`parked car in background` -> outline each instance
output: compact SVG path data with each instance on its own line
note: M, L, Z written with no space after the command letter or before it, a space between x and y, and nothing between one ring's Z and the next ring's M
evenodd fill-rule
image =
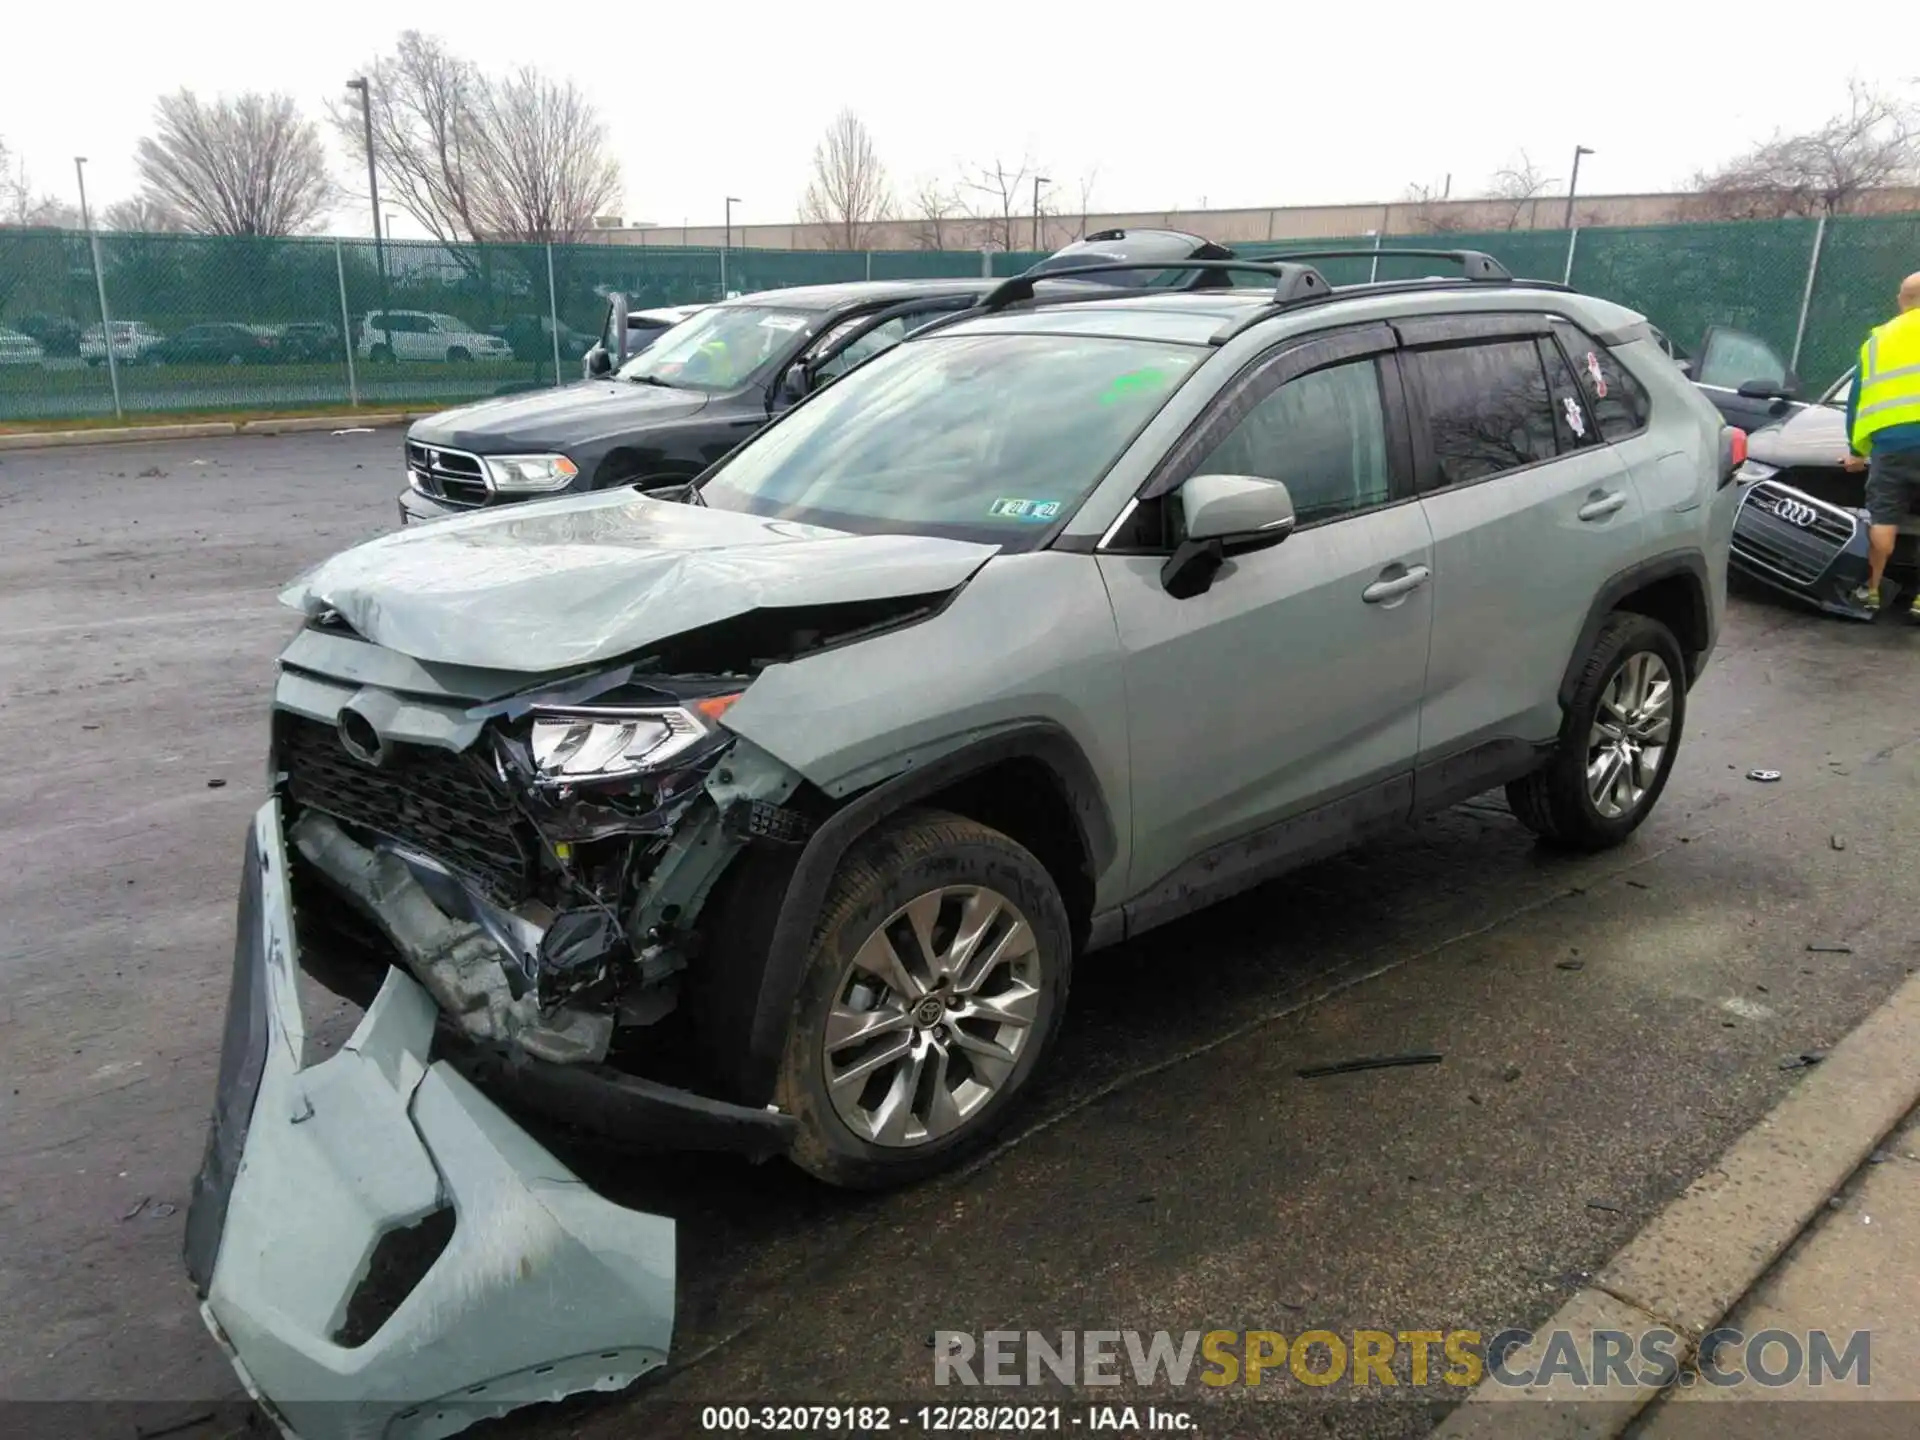
M41 343L28 335L16 330L0 326L0 366L37 366L45 361L45 350Z
M152 348L147 358L153 363L176 364L218 364L235 365L264 363L276 359L277 347L273 334L264 327L228 322L207 322L186 327Z
M276 336L278 357L287 361L304 361L339 360L344 357L339 327L329 322L296 322L279 327Z
M1198 260L1231 260L1237 257L1234 249L1189 233L1171 230L1135 228L1100 231L1069 244L1022 272L1030 277L1095 264L1139 262L1156 268L1105 272L1088 276L1084 282L1122 288L1230 287L1236 283L1236 272L1158 268L1175 262ZM1250 277L1240 274L1238 283L1250 283Z
M1697 355L1656 329L1656 343L1697 386L1730 423L1751 432L1774 422L1802 397L1802 380L1768 343L1749 333L1719 324L1706 330Z
M164 342L166 337L160 332L142 321L113 321L112 357L117 364L138 364L148 359L154 350ZM89 366L99 366L105 362L108 352L101 325L97 324L88 328L80 337L77 348L79 354Z
M559 355L563 363L580 360L594 344L593 337L561 323L557 329L549 316L518 316L501 325L490 327L490 333L507 341L515 359L536 364L551 363L557 334Z
M624 356L617 354L618 348L612 344L616 316L615 307L610 303L602 325L602 331L585 354L582 363L583 376L589 379L611 373L619 364L645 350L667 330L707 308L705 304L627 311L625 323L626 342Z
M410 361L466 362L483 359L496 360L512 359L512 348L504 338L480 331L464 320L444 313L403 310L389 310L366 314L359 325L358 354L375 362Z
M896 343L918 327L971 305L998 281L978 279L854 283L769 291L708 307L669 329L610 378L465 405L414 423L405 443L409 487L398 500L403 524L544 495L637 483L652 488L680 487L768 422L863 359Z
M1738 474L1744 489L1734 528L1730 567L1767 587L1835 615L1864 620L1875 618L1853 600L1853 590L1865 583L1868 570L1868 521L1864 497L1865 474L1843 469L1849 449L1845 414L1853 379L1851 370L1811 404L1790 404L1785 415L1749 435L1748 458ZM1887 575L1905 596L1920 588L1920 514L1903 520Z
M41 313L33 313L21 317L13 323L16 329L39 342L48 356L73 356L78 354L82 326L69 318Z

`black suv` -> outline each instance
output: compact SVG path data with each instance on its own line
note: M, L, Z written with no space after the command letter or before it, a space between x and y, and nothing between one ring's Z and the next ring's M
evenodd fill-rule
M989 278L839 284L756 293L709 307L670 329L606 379L485 401L437 414L412 426L405 445L409 488L398 501L403 524L535 497L636 483L652 491L683 485L810 392L935 319L970 307L998 282Z

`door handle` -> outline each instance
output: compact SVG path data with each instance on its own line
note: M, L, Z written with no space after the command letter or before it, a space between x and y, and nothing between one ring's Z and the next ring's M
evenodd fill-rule
M1425 566L1413 566L1395 578L1378 580L1364 589L1362 593L1363 601L1370 604L1378 604L1398 599L1426 584L1430 577L1430 569Z
M1627 504L1627 497L1624 491L1616 491L1591 499L1578 510L1577 515L1582 522L1591 522L1606 519L1621 510Z

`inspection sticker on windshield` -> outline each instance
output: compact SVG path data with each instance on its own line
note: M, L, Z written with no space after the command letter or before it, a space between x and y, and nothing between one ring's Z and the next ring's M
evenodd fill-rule
M1043 522L1056 518L1061 507L1059 501L1045 501L1017 498L998 498L992 502L989 511L990 517L1037 522Z
M761 327L786 332L791 332L801 330L805 323L805 317L796 315L769 314L761 317L758 323Z

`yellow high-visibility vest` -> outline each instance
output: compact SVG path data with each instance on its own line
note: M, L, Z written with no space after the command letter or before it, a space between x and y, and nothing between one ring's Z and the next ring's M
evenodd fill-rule
M1890 426L1920 422L1920 309L1907 311L1875 329L1861 349L1856 380L1857 391L1854 428L1850 440L1856 453L1867 454L1873 434Z

